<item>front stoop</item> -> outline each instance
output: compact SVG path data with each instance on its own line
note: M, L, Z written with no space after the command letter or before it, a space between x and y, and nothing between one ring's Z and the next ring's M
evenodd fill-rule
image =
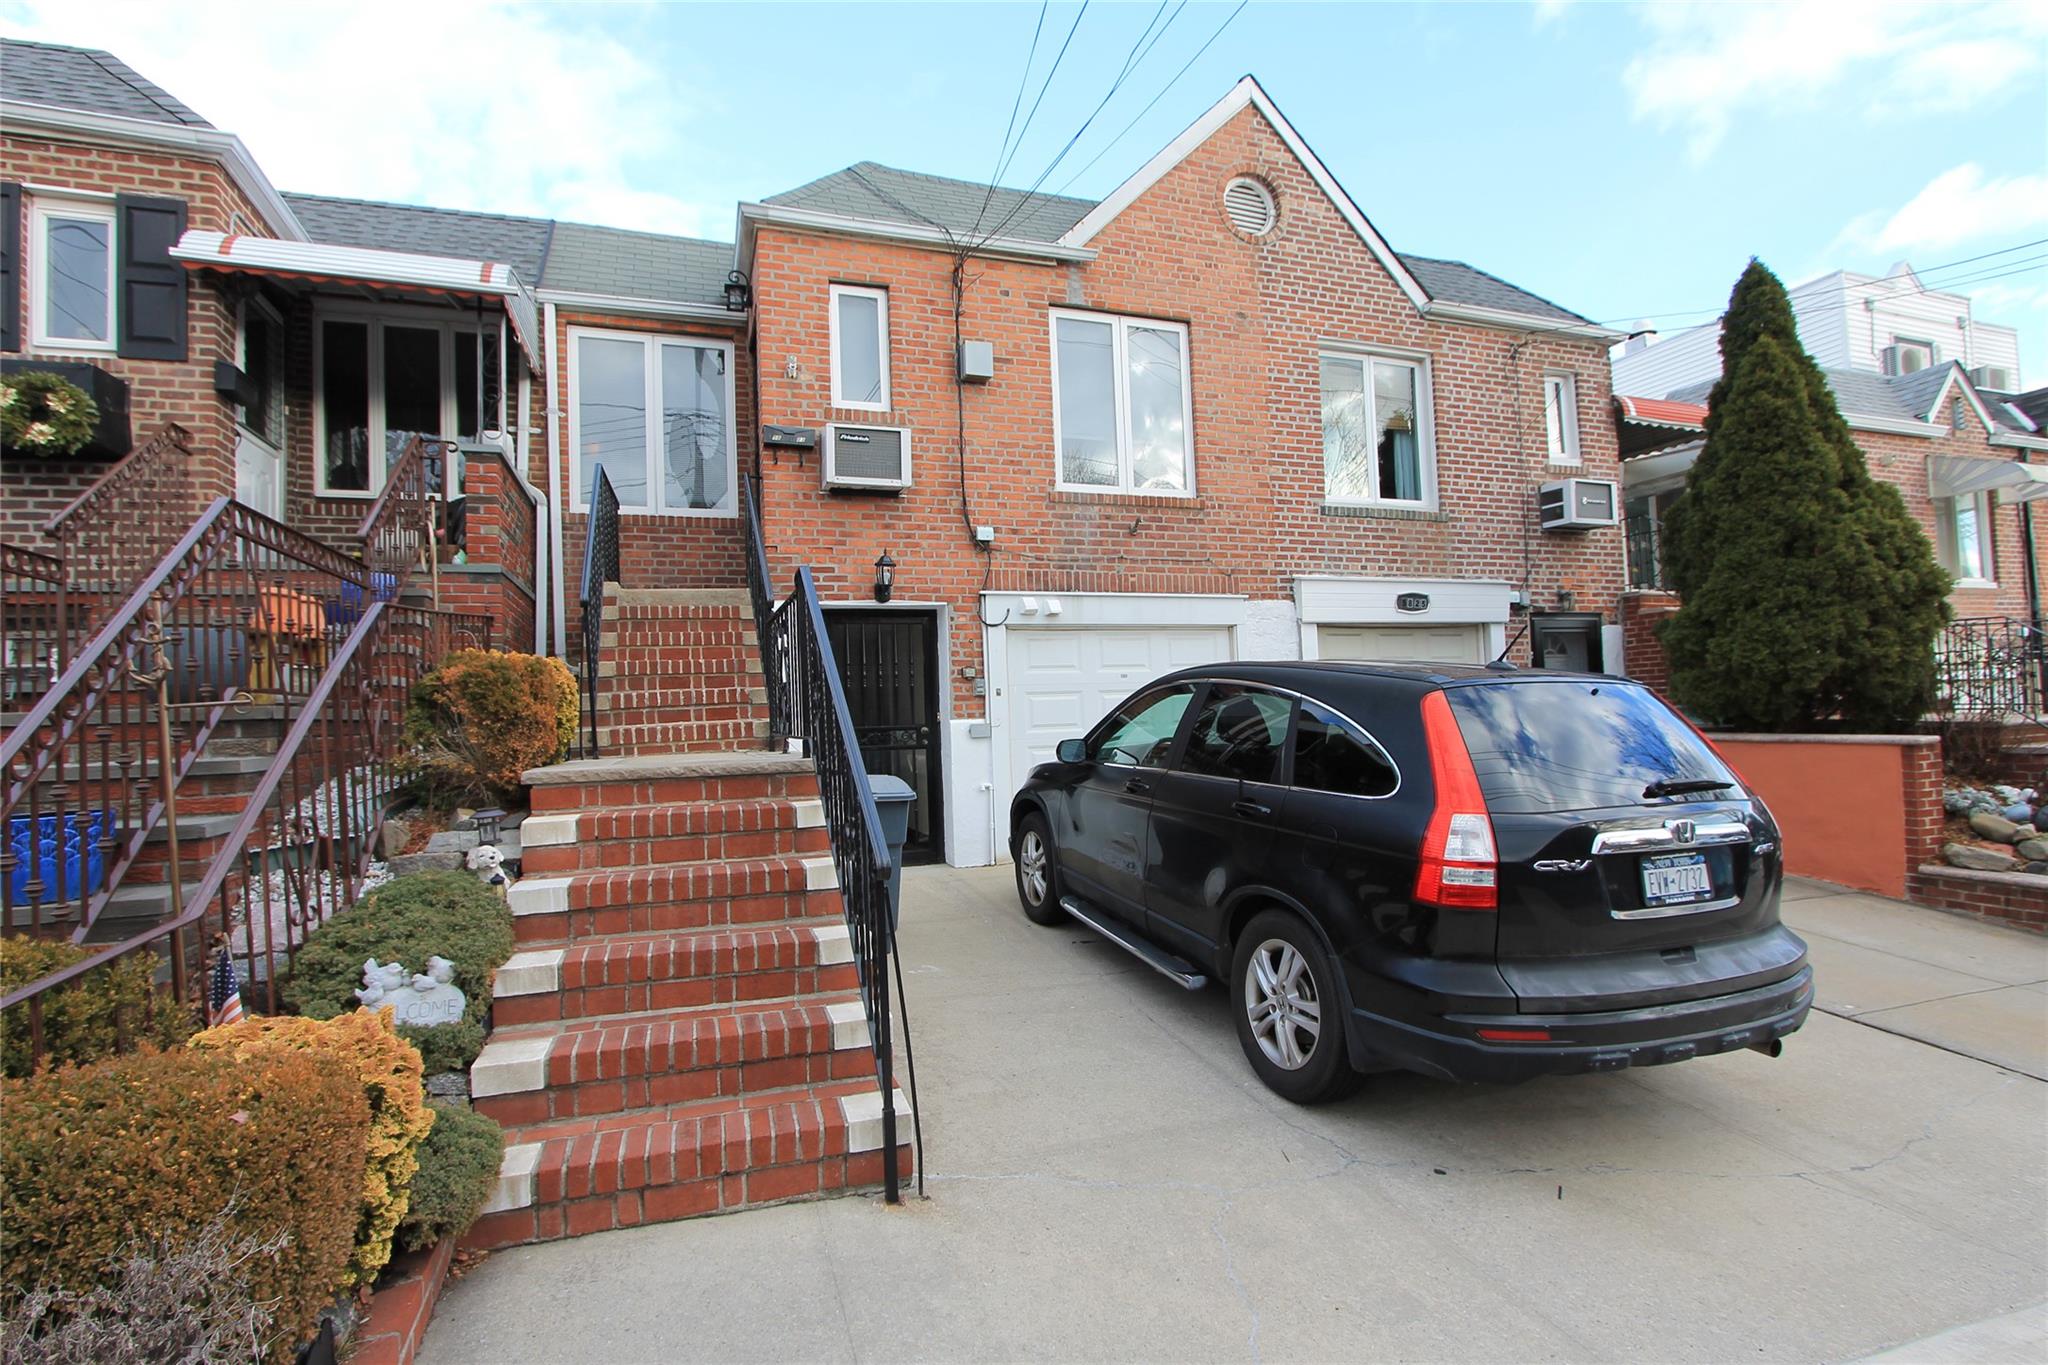
M506 1126L508 1146L497 1191L462 1246L482 1249L868 1188L882 1182L881 1095L811 761L789 755L742 752L631 755L531 771L535 810L523 827L525 877L509 892L519 949L495 978L494 1033L470 1073L474 1105ZM899 1095L898 1170L911 1169L908 1108Z

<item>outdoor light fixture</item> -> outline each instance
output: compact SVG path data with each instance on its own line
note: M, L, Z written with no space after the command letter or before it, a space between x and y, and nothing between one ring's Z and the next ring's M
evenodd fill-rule
M745 272L736 269L730 272L723 288L725 306L729 311L744 312L751 304L751 287L749 277Z
M879 603L888 603L893 595L893 582L896 563L885 551L875 563L876 575L873 590L874 599Z
M1562 611L1572 611L1576 604L1576 596L1573 590L1560 588L1556 594L1556 604L1558 609Z
M481 843L495 845L500 841L500 824L507 812L500 808L486 808L475 812L474 819Z

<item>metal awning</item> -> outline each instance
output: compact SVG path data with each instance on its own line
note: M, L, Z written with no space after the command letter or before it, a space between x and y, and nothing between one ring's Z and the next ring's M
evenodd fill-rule
M205 269L316 283L348 284L401 293L496 299L502 304L520 350L535 373L540 373L538 308L532 292L509 264L189 229L168 254L190 269Z
M1930 495L1937 497L1965 497L1996 490L2002 504L2020 503L2048 497L2048 464L2034 465L2012 460L1963 456L1932 455L1928 463Z

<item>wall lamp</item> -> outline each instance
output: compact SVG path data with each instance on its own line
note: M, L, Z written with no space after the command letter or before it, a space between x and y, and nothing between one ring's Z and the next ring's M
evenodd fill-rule
M873 587L873 596L877 603L888 603L893 596L895 561L885 551L875 562L876 575Z
M736 269L730 272L723 288L724 298L724 305L729 312L745 312L752 303L751 286L749 276L744 272Z

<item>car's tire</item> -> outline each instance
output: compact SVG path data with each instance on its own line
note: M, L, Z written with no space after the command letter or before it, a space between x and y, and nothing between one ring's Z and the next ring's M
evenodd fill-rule
M1349 1062L1340 992L1334 967L1315 932L1297 915L1277 909L1260 912L1244 927L1235 946L1227 994L1241 1046L1255 1073L1268 1088L1291 1102L1306 1105L1324 1103L1354 1092L1363 1078Z
M1051 926L1065 922L1069 917L1060 904L1061 891L1055 846L1043 816L1035 813L1024 817L1018 828L1014 857L1016 881L1020 903L1027 918L1038 925Z

